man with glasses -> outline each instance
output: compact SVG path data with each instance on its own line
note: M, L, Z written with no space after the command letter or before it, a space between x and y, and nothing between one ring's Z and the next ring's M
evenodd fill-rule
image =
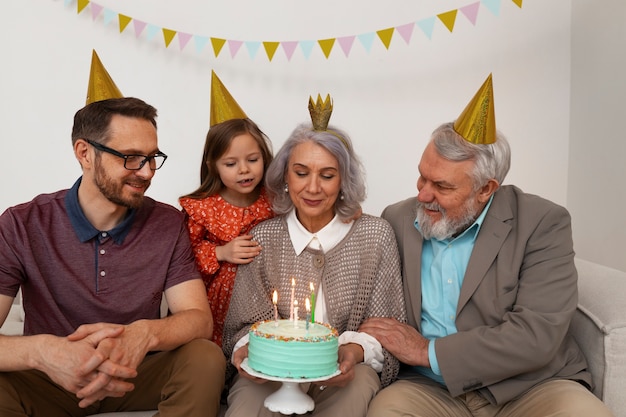
M7 209L0 217L0 324L5 320L17 291L22 288L25 313L24 336L0 336L0 415L4 417L25 416L85 416L96 413L159 409L161 416L217 416L224 380L225 362L221 349L210 341L213 323L203 283L196 268L182 211L144 196L153 176L167 158L157 145L156 109L137 98L115 98L90 103L75 114L72 135L73 150L83 173L71 189L42 195L29 202ZM160 306L163 293L171 312L166 318L160 318Z

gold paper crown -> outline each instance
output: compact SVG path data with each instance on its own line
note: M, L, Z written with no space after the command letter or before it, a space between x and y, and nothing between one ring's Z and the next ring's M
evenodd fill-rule
M309 98L309 104L308 106L314 130L319 131L326 131L329 123L333 108L333 105L329 94L327 94L326 98L323 102L319 93L315 104L311 96Z
M454 123L454 130L467 141L476 144L493 144L496 140L496 131L492 79L492 74L490 74L465 109Z
M225 87L214 71L212 71L211 92L210 121L210 127L228 120L239 118L243 119L248 117L237 103Z
M86 105L97 101L114 98L122 98L123 96L104 67L94 49L92 55L91 67L86 100Z

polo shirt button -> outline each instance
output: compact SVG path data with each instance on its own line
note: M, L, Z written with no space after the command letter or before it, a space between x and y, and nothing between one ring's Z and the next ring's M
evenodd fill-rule
M104 277L106 274L106 272L105 271L101 271L100 274L100 276Z
M101 256L102 254L103 256L106 252L106 250L102 249L100 251Z

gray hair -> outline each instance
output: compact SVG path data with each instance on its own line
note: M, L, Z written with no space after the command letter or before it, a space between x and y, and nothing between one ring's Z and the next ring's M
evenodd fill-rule
M502 184L509 170L511 161L511 150L508 142L502 133L498 131L496 133L496 141L491 144L473 144L463 139L453 128L453 122L441 124L431 135L431 139L439 155L446 159L453 161L474 161L475 163L472 174L475 190L479 189L491 179L495 179L500 186Z
M341 184L340 196L335 203L335 213L343 220L352 219L361 208L361 204L366 198L365 173L362 163L355 153L350 139L346 133L331 126L325 131L314 131L310 122L297 126L275 156L265 175L265 186L271 201L273 210L277 214L284 214L290 211L294 206L289 194L284 191L285 179L291 154L295 147L306 142L312 142L322 147L331 153L338 161Z

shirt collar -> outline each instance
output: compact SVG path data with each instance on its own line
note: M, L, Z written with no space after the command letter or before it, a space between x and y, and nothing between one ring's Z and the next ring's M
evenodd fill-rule
M86 217L78 201L78 189L82 180L81 176L68 192L65 197L65 203L69 219L80 241L84 243L98 236L103 232L95 228ZM116 244L121 244L130 231L136 213L136 209L131 209L124 220L118 225L110 231L106 231L109 236L113 239Z
M493 200L494 196L493 194L486 205L483 209L481 213L475 221L467 228L461 233L457 236L453 238L444 239L443 241L452 241L461 237L467 234L472 233L471 240L474 242L482 225L486 216L486 214ZM414 222L414 225L417 230L421 231L417 217Z
M354 222L345 223L340 220L337 215L323 228L319 231L315 233L309 232L300 222L297 217L294 208L288 214L286 220L292 244L295 252L299 255L306 247L310 246L314 249L318 249L326 252L330 250L345 237L351 228Z

